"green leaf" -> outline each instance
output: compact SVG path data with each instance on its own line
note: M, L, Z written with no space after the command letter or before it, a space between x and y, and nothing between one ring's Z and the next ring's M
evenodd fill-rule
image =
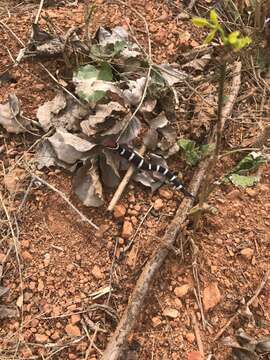
M233 46L235 50L240 50L245 47L249 45L252 41L251 38L247 37L243 37L245 38L238 39L236 43Z
M84 80L93 79L97 79L98 75L98 70L92 65L86 65L81 67L80 67L76 74L75 75L78 80Z
M103 98L105 97L106 93L106 92L101 90L97 90L95 91L94 91L90 94L84 93L86 92L80 91L78 93L79 98L93 104L95 104Z
M105 60L110 60L120 55L124 48L128 47L129 44L125 41L117 41L114 43L109 43L105 45L95 44L91 46L90 54L94 57L98 59Z
M110 66L107 62L103 62L98 68L91 65L87 65L80 67L74 75L73 81L75 82L76 86L76 92L81 99L89 102L93 106L104 97L110 89L114 93L116 87L112 81L113 77L112 71Z
M189 165L194 166L197 164L200 159L200 155L198 149L196 149L196 144L194 141L187 139L180 139L178 142L179 147L184 151L186 161Z
M236 174L233 174L229 176L229 178L234 185L237 186L245 188L248 187L254 186L259 180L259 178L255 176L248 176Z
M210 12L210 18L211 22L215 25L218 25L219 23L217 14L215 10L213 8Z
M124 41L116 41L114 45L114 56L116 56L120 54L124 49L124 48L128 47L128 44Z
M198 145L197 147L195 142L191 140L182 138L177 141L179 148L184 152L185 158L186 161L189 165L194 166L203 158L209 155L214 149L214 145L212 144L207 144L199 146Z
M216 34L217 30L215 29L211 31L205 39L204 42L206 44L212 43L211 42L214 38Z
M260 154L262 153L255 152L251 152L243 158L231 172L231 174L234 173L241 174L256 170L260 165L266 162L266 159Z
M112 81L113 79L113 75L111 69L111 68L108 63L104 62L105 63L102 63L99 69L95 67L92 65L87 65L80 67L75 76L78 80L88 80L92 79L93 80L97 80Z
M237 40L238 42L238 38L240 34L240 32L239 31L235 31L231 33L230 33L227 38L229 43L229 44L233 45L236 44Z
M100 67L98 76L98 80L111 81L113 80L113 76L111 67L110 66L107 62L103 62Z
M200 27L210 26L211 25L207 19L198 17L194 17L193 19L192 17L192 22L195 26Z

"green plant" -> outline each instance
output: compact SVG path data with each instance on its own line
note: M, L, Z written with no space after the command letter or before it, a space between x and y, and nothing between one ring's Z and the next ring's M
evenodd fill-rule
M207 27L211 30L204 41L204 43L210 44L218 33L219 34L222 42L225 47L231 48L236 51L238 51L250 44L252 42L251 38L247 36L241 37L239 31L235 31L228 34L225 33L225 31L219 21L217 14L215 10L211 10L210 13L209 20L200 17L196 17L192 19L193 24L199 27Z
M184 153L185 159L187 163L191 166L195 166L201 159L209 155L210 155L213 150L212 146L207 144L199 146L196 145L195 141L189 140L190 139L181 138L183 139L179 139L177 143L179 147Z
M192 19L193 24L199 27L206 27L210 30L204 42L208 44L212 42L215 37L219 35L222 46L224 50L218 60L220 64L219 69L219 79L218 100L217 119L215 131L215 141L213 154L209 164L209 167L207 175L202 185L201 191L199 195L199 208L202 209L204 204L213 188L214 171L219 157L221 146L221 142L224 124L222 114L224 99L224 92L226 73L228 57L231 53L243 49L251 43L251 39L248 37L241 37L239 31L235 31L227 34L224 29L219 20L215 9L210 11L209 19L198 17ZM198 225L200 217L200 211L194 219L194 228L196 229Z
M258 176L250 175L250 173L258 169L261 165L265 163L266 161L265 157L261 153L255 152L251 152L242 159L230 172L224 179L225 182L229 180L236 186L241 187L249 187L255 185L259 180Z

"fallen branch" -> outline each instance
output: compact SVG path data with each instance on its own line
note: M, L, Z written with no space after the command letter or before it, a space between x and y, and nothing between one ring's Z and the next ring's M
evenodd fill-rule
M140 314L143 307L151 284L157 272L160 268L171 249L185 222L190 210L192 207L192 199L188 198L184 198L178 209L174 218L168 226L167 230L162 240L160 248L157 249L155 253L145 266L136 284L127 306L118 325L105 350L102 357L102 360L118 360L123 352L125 344L127 343L128 337L134 326L138 316ZM208 171L211 160L210 158L205 158L200 164L192 179L189 190L196 196L203 181ZM238 94L240 83L239 81L237 88L237 90L233 89L234 99L230 97L231 102L226 111L223 112L222 121L222 129L232 110L235 98ZM236 76L237 80L240 80L241 63L237 63L236 69L238 74ZM233 85L235 85L236 80L234 77ZM213 132L217 132L216 128Z

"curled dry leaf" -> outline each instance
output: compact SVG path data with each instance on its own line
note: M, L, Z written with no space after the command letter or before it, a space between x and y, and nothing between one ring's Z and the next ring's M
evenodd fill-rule
M65 46L65 41L64 37L58 36L53 35L41 29L38 24L32 24L32 37L25 51L25 56L51 57L57 55L62 54L64 50Z
M187 79L187 73L181 70L178 64L161 64L158 69L160 72L162 76L166 81L169 86L172 86L181 82Z
M123 94L127 102L131 105L138 105L141 100L144 90L146 82L146 77L142 77L136 80L130 80L127 85L129 89L123 90Z
M18 317L18 313L16 309L14 308L8 307L4 305L0 305L0 320L11 318L14 318Z
M120 26L116 26L116 27L111 30L112 31L107 30L103 27L100 27L97 32L96 37L100 45L114 44L119 41L127 41L129 36L127 31L122 27Z
M140 108L140 113L144 115L150 114L153 113L154 110L157 104L157 99L145 99L141 107Z
M258 360L261 358L261 354L266 354L270 353L270 339L257 340L249 336L245 333L243 329L238 329L235 336L237 341L229 337L223 338L222 343L226 346L232 348L232 354L234 359L239 360Z
M169 151L169 149L175 145L177 136L176 132L171 126L170 124L159 129L159 131L162 135L163 136L158 146L162 151Z
M125 129L121 135L119 139L119 143L123 143L127 144L137 137L141 129L141 124L140 120L136 117L133 117L130 121L128 118L128 123Z
M131 118L131 114L129 113L122 119L118 119L113 126L109 129L100 134L103 142L107 137L112 138L119 136L118 142L127 144L131 141L138 136L139 133L141 128L141 124L140 120L136 117Z
M145 172L139 172L141 173L136 173L134 177L133 178L134 181L138 182L147 187L150 187L152 191L153 192L157 190L162 184L162 182L154 180L150 174Z
M103 181L106 186L111 187L115 187L119 184L120 180L120 176L118 171L119 165L119 159L116 155L109 151L105 149L104 149L100 155L100 160L99 164L100 168L102 181Z
M100 181L98 172L96 164L92 161L88 161L85 165L77 170L73 179L73 185L75 193L85 206L89 206L98 207L103 205L104 201L102 193L102 186Z
M25 170L16 167L16 168L11 169L7 174L5 174L3 182L6 188L9 192L11 194L14 196L17 193L23 190L23 186L22 185L27 176Z
M148 121L150 128L154 129L158 129L163 128L170 123L164 112L163 110L161 113L154 118L152 120Z
M147 133L143 140L143 142L147 149L152 150L152 151L156 149L158 141L158 134L156 130L154 129L150 129Z
M211 59L211 55L210 54L206 54L201 57L202 58L197 58L183 65L182 68L189 70L203 71L206 66L207 66Z
M6 294L9 290L8 288L0 286L0 298Z
M25 132L27 124L26 123L20 116L20 104L18 99L15 94L10 94L9 96L9 100L3 104L0 104L0 124L10 133L16 133L16 134Z
M59 38L55 38L50 40L49 39L46 43L39 45L37 45L35 51L26 52L26 54L38 56L43 57L54 57L54 56L62 54L65 48L65 44L64 39Z
M101 123L102 124L103 123L109 122L108 123L107 127L111 125L111 120L112 118L116 118L115 122L117 119L118 121L117 117L122 116L126 113L126 109L120 104L116 102L111 102L107 104L99 104L96 106L95 113L94 115L89 115L87 119L81 122L80 126L81 126L82 130L86 135L91 136L92 136L101 131L106 129L105 125L102 129Z
M77 161L87 159L89 156L91 151L96 145L64 130L57 129L55 134L48 138L48 140L52 146L58 159L68 164L73 164Z
M261 340L257 342L255 349L256 353L262 354L263 353L270 353L270 338L262 340Z
M45 167L49 168L49 167L53 166L57 166L65 169L71 172L74 172L77 166L77 164L68 164L58 159L56 154L48 140L45 140L38 148L36 154L37 167L39 170Z
M37 116L38 120L44 131L48 131L51 127L58 128L63 128L67 130L75 130L75 131L79 129L79 124L80 120L84 118L88 114L89 110L88 110L76 102L71 98L60 92L55 97L53 100L46 102L38 108L37 112Z

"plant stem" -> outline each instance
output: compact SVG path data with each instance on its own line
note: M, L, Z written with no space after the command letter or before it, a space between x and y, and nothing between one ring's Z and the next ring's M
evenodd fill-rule
M199 208L203 210L203 204L207 199L212 189L211 185L214 175L213 173L220 154L221 144L223 129L222 112L224 100L224 90L227 64L226 57L224 57L220 66L219 82L218 101L217 121L216 126L216 142L214 152L210 161L209 166L208 172L202 185L201 191L199 197ZM195 232L198 227L199 221L202 213L203 212L199 211L194 217L194 228Z

